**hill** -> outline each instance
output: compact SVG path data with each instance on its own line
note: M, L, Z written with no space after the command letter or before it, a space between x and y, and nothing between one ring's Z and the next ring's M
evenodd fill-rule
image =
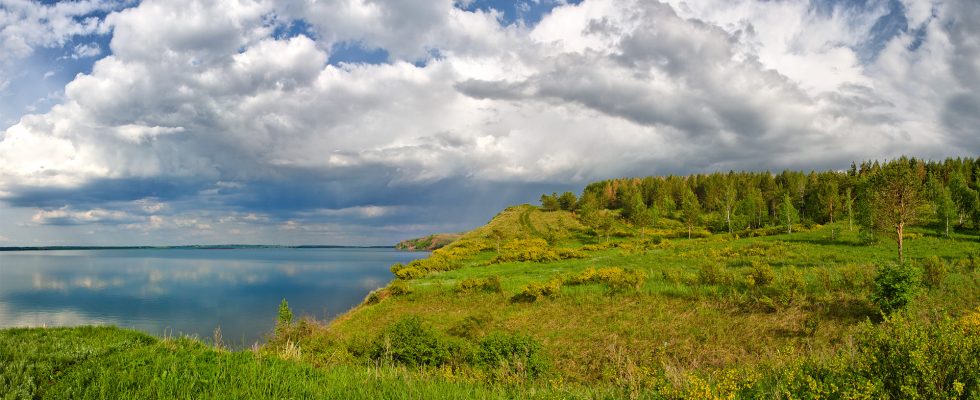
M410 239L404 240L396 244L395 248L399 250L408 251L431 251L439 249L448 245L460 238L463 235L459 233L443 233L430 235L420 238Z
M277 384L256 375L279 375L298 388L314 388L336 379L340 388L360 387L353 397L596 398L975 398L980 395L980 235L968 201L979 189L955 167L938 179L945 165L902 160L849 173L792 174L770 181L756 173L612 180L589 185L581 198L566 194L542 195L542 207L527 205L508 207L488 222L421 260L391 266L394 279L351 311L328 323L307 319L292 321L286 306L268 344L254 351L210 353L167 340L141 348L150 371L173 370L168 357L188 357L204 364L240 360L230 376L254 378L254 393L264 390L265 397L305 395L304 391L271 391ZM884 223L890 179L913 186L916 217L900 228ZM922 191L932 180L930 191L956 187L959 221L952 225ZM23 343L47 343L27 338L41 330L0 332L0 359L23 359ZM0 371L0 380L26 387L27 366ZM110 378L127 370L117 363L96 371ZM766 212L755 214L749 200L757 193ZM861 206L833 200L835 194L867 202ZM233 378L221 374L209 385L224 385ZM52 340L50 347L66 346L64 340ZM899 263L898 237L904 245Z

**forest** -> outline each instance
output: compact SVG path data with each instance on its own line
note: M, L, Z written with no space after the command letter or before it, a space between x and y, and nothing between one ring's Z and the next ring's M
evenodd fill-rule
M777 174L769 172L739 172L615 179L595 182L588 185L579 199L572 192L545 194L541 196L542 209L576 211L583 223L602 233L613 227L612 219L617 216L639 228L655 226L662 215L684 222L689 237L698 229L713 233L725 232L742 235L756 235L774 229L792 233L795 226L810 228L817 224L831 224L844 221L848 230L858 229L868 242L876 242L880 233L898 240L900 259L905 226L927 223L947 238L954 229L980 229L980 159L951 158L941 162L902 157L888 162L869 161L853 163L847 171L804 172L785 170ZM618 214L606 212L618 209Z

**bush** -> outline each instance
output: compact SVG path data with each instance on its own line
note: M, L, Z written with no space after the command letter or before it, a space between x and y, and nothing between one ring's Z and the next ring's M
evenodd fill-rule
M387 292L392 295L396 296L408 294L412 292L412 291L407 281L397 280L388 285Z
M942 259L937 256L932 256L923 260L922 262L924 273L923 279L925 284L930 288L937 288L941 287L949 272L949 269L947 265Z
M421 278L426 275L426 271L413 267L404 267L396 271L395 274L398 279L408 280Z
M604 268L590 268L578 274L566 279L565 283L569 285L576 285L597 283L604 284L608 286L615 291L638 290L645 282L647 277L645 273L641 271L628 270L617 267L608 267Z
M526 286L517 294L513 296L511 300L515 302L533 302L543 298L555 298L560 294L561 280L556 278L544 283L535 282L531 283Z
M464 246L458 246L456 247L439 249L431 254L428 258L414 260L407 265L403 265L399 263L392 265L390 269L393 274L400 279L417 279L425 276L430 272L447 271L457 269L462 266L460 259L464 254L469 254L470 250Z
M921 285L919 270L910 264L897 265L893 264L887 264L879 267L878 273L874 279L871 300L886 315L905 307L912 301L919 291Z
M407 316L397 321L385 329L372 343L370 356L375 360L393 362L411 366L439 366L447 363L460 351L459 347L432 328L424 324L418 316Z
M275 327L275 332L278 337L283 334L291 327L293 319L293 314L288 305L287 300L283 298L279 306L276 326Z
M458 337L470 339L475 339L483 334L493 321L493 314L488 312L484 312L465 317L463 320L451 327L448 331L449 334Z
M583 253L569 248L554 248L550 246L546 240L538 238L532 238L530 239L516 239L506 243L501 250L500 254L493 259L491 263L516 262L546 262L586 257Z
M725 283L728 279L727 272L720 265L713 263L709 263L701 266L698 273L699 282L704 285L715 285Z
M468 278L461 281L456 285L456 291L459 292L464 293L476 291L482 291L492 293L502 293L502 288L500 278L497 276L492 276L482 279L472 278Z
M749 270L746 275L746 284L751 287L757 286L761 287L766 286L773 281L775 277L775 273L772 267L767 263L761 263L753 261Z
M904 399L977 398L980 394L980 343L980 337L967 334L955 321L945 318L935 323L915 321L909 318L890 318L879 326L868 328L858 345L859 351L858 369L866 378L876 382L891 399Z
M494 332L481 340L479 346L473 357L473 363L488 369L492 377L496 380L523 380L540 376L548 369L548 365L542 353L542 346L530 336Z

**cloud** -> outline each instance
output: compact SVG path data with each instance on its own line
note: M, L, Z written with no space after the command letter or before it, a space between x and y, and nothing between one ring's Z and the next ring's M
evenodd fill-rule
M89 29L112 32L112 40L90 73L77 75L50 112L26 116L0 135L0 198L10 207L31 209L34 226L81 224L99 226L106 235L127 230L182 240L181 229L218 240L233 231L259 241L286 232L306 244L327 237L401 237L434 229L460 230L479 224L508 203L534 201L539 193L579 188L590 180L625 175L698 172L729 169L842 168L853 160L910 154L927 157L975 154L980 56L973 21L980 7L967 0L935 2L735 1L594 1L557 5L535 23L503 22L500 11L441 1L418 2L194 1L149 1L111 13ZM351 43L389 55L385 63L330 63L333 52Z
M100 46L96 43L90 43L86 44L79 44L73 47L71 57L72 59L76 59L92 57L96 57L102 54L102 50Z
M0 4L0 53L0 61L8 61L13 58L23 58L29 55L38 47L59 47L67 43L70 38L74 36L93 34L105 29L101 24L101 19L94 14L118 8L125 2L115 1L101 1L87 0L46 4L30 1L2 0Z

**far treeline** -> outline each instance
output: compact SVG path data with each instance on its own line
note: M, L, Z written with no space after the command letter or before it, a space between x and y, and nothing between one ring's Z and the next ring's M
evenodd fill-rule
M775 229L791 233L795 227L846 221L848 230L859 229L869 243L876 241L881 234L897 240L899 261L903 261L903 240L908 234L905 230L908 226L930 224L941 234L948 237L954 229L980 229L980 158L949 158L941 162L903 157L891 161L852 163L847 171L806 172L785 170L777 174L769 172L738 172L622 178L595 182L588 185L579 198L572 192L545 194L541 196L542 210L573 210L584 223L602 235L614 228L616 219L622 219L641 229L657 226L662 217L680 221L686 226L689 237L697 232L724 232L747 235Z

